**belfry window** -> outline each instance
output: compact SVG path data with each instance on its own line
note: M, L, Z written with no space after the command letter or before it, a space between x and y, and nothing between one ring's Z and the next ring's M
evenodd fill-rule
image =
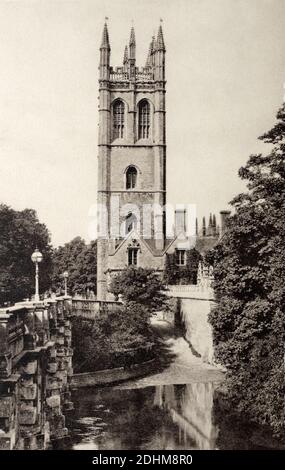
M123 138L124 134L124 104L121 100L117 100L114 104L113 107L113 138L115 139L119 138Z
M128 265L131 266L137 266L138 262L138 248L129 248L128 251Z
M149 138L150 128L150 106L147 100L142 100L139 104L139 116L138 123L139 139L144 139Z
M126 189L133 189L136 187L137 181L137 171L135 167L131 166L127 169L126 176Z

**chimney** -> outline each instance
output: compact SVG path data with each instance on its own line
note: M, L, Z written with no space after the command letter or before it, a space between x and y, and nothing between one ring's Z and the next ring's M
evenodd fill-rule
M227 226L227 222L230 216L231 212L227 210L222 210L224 211L220 211L221 223L220 233L220 237L222 237L224 234L226 230Z
M179 235L181 233L185 233L186 231L186 213L185 209L181 209L183 210L175 210L175 231L176 235Z

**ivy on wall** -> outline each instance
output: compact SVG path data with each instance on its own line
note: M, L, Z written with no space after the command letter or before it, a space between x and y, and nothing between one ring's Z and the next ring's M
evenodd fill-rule
M180 284L197 284L197 278L199 262L203 259L201 255L195 248L186 251L186 263L182 266L177 264L176 253L170 254L166 254L166 259L164 271L164 280L167 284L171 285Z

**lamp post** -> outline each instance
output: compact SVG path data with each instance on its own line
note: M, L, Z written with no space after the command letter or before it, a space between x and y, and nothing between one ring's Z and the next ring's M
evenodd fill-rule
M42 261L43 257L42 253L36 248L31 257L32 260L35 265L35 301L38 302L39 302L40 298L39 297L39 271L38 264Z
M68 294L67 293L67 280L69 276L69 275L68 271L64 271L63 275L64 279L64 295L66 298Z

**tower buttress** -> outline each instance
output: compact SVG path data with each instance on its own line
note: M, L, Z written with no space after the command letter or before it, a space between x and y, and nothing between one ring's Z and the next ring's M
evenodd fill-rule
M99 78L99 122L98 145L98 192L97 201L99 207L103 207L107 209L109 205L109 196L108 192L110 177L110 151L109 146L111 138L110 129L110 92L109 88L110 70L110 54L111 50L107 25L105 22L104 26L100 51ZM106 261L108 254L108 242L105 233L98 235L97 246L97 298L104 300L107 292L106 267ZM106 213L104 210L100 213L101 219L99 222L100 228L108 229L108 221L103 219Z
M157 39L153 41L153 55L154 83L154 100L155 104L154 123L155 132L154 137L155 144L154 151L154 169L155 187L158 189L163 189L163 192L156 192L156 203L162 206L166 204L166 132L165 97L165 74L164 70L165 62L165 48L162 30L162 26L160 25L158 30ZM164 249L165 239L157 240L156 249ZM165 221L161 218L161 224L165 226Z

